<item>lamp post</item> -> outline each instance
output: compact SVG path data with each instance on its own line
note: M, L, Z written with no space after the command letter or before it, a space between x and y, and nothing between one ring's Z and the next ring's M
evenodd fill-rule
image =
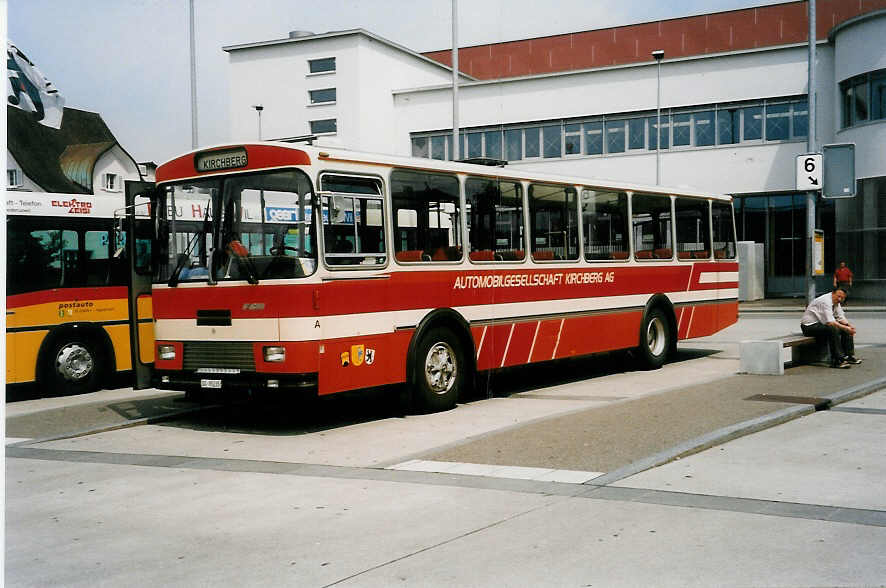
M661 81L660 77L661 67L661 62L664 56L664 50L655 50L650 53L657 63L657 115L656 132L657 136L656 143L656 185L660 185L660 162L661 114Z
M258 104L251 106L257 111L258 117L258 136L259 142L262 138L261 115L263 109L263 105Z

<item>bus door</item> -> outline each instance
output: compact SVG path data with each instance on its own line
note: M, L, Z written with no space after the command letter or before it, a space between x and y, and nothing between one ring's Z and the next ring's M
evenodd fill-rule
M129 261L129 316L131 351L133 371L133 387L137 389L148 388L151 383L151 375L154 359L154 349L153 320L151 300L151 287L153 271L152 254L153 228L149 203L154 184L150 182L125 181L126 214L123 237L124 243L117 245L125 247L126 257Z

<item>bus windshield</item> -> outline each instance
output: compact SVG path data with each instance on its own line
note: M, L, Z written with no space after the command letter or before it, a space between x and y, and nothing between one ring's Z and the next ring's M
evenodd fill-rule
M161 239L166 245L166 253L161 258L155 280L175 285L181 282L202 281L247 280L254 283L260 280L302 277L313 273L316 267L316 251L312 201L313 193L310 181L304 173L295 169L209 179L169 185L161 195L165 200L165 216L160 223L169 236Z

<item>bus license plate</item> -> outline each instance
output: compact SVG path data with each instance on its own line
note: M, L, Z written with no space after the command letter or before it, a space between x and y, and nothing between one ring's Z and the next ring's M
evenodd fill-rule
M202 379L200 384L201 388L219 389L222 387L222 381L219 379Z

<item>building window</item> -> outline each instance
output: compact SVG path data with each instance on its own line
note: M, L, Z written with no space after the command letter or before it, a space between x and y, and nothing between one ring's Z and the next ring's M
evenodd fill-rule
M669 115L662 112L661 119L661 126L660 135L657 126L658 120L658 115L649 118L649 138L650 150L655 150L657 147L659 136L661 141L661 149L668 149L670 140L669 139L670 130Z
M886 70L877 70L877 71L856 76L840 83L840 89L842 100L842 127L845 128L872 120L881 120L886 118Z
M719 145L734 144L739 143L740 139L740 122L741 110L738 108L726 108L717 110L717 142Z
M412 157L427 158L429 157L428 144L431 138L424 136L412 137Z
M329 58L325 58L310 60L308 60L309 70L310 73L328 73L336 71L336 59L334 56Z
M584 124L585 132L586 154L591 155L601 155L603 152L603 137L602 133L603 129L603 122L587 122Z
M460 136L460 152L465 157L483 157L516 161L541 158L554 159L577 156L616 155L630 151L655 150L658 142L657 113L646 112L597 117L588 120L564 119L557 121L534 121L502 128L476 127L462 130ZM750 101L736 104L690 106L661 113L661 150L672 147L703 148L747 142L760 143L804 139L808 132L808 106L805 99L789 98ZM453 159L451 134L443 130L426 133L416 133L411 137L414 155L443 160ZM872 97L868 104L872 113L886 112L886 71L874 84L873 79L869 86L876 89L878 102L874 98L874 89L870 90Z
M581 153L581 137L582 125L579 123L574 123L572 124L566 124L564 130L564 135L565 139L564 144L564 151L566 155L579 154Z
M886 70L881 70L880 72L871 74L871 118L875 120L886 118Z
M21 187L21 175L19 169L7 169L7 187L13 188L14 187Z
M538 158L540 155L540 143L539 139L540 127L533 127L525 129L525 158Z
M102 185L105 190L110 191L120 191L119 179L117 174L107 173L102 175Z
M318 120L310 121L311 134L333 133L337 133L337 119L324 119Z
M309 92L310 104L315 104L332 103L336 102L336 88L325 88L327 89L310 90Z
M431 137L431 159L446 160L446 141L444 136L441 135L437 136Z
M502 132L497 130L495 131L488 131L484 133L485 151L485 157L500 160L502 157Z
M754 140L758 140L762 138L762 106L755 106L743 108L743 138L745 141Z
M691 130L690 123L691 115L687 113L681 114L674 114L672 123L673 143L674 147L681 146L689 146L691 143Z
M790 104L768 104L766 108L766 140L787 140L790 136Z
M646 145L645 137L646 123L645 119L639 118L633 118L628 120L628 148L632 150L635 149L645 149Z
M797 102L792 105L792 137L806 137L808 134L808 104L805 100L800 102Z
M558 158L562 156L561 133L561 129L560 125L550 125L542 128L543 144L543 156L546 158Z
M626 120L623 119L605 120L606 146L606 153L620 153L625 151L625 132Z
M516 161L522 159L523 147L522 141L523 133L521 129L509 129L504 132L506 149L506 157L508 161Z
M714 145L715 135L714 137L713 111L694 112L693 119L693 127L696 146L709 146Z

